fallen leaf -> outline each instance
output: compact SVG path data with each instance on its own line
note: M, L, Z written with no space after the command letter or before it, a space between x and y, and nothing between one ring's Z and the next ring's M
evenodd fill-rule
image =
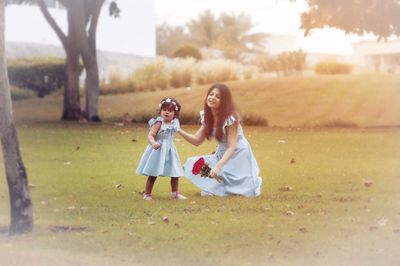
M293 187L289 186L283 186L278 189L281 191L292 191L293 189Z
M381 218L379 221L378 219L377 225L381 227L385 226L387 223L388 219L385 217Z
M370 180L363 179L364 186L368 187L372 186L373 182L374 181Z
M118 188L122 188L124 186L121 184L117 184L113 187Z

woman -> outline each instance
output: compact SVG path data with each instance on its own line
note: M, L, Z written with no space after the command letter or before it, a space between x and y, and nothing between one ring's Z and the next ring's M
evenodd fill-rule
M185 167L185 173L191 182L197 186L202 190L201 196L216 195L216 196L241 195L248 197L260 196L261 192L261 186L262 180L259 176L259 168L251 149L250 145L244 136L242 129L239 123L239 117L232 100L231 92L227 86L223 84L214 84L209 88L204 104L204 110L200 112L201 126L199 130L194 134L190 134L181 129L177 132L190 143L196 146L200 145L206 138L209 140L213 137L217 140L218 144L217 150L213 155L209 155L188 158ZM211 168L209 175L212 178L207 178L193 174L192 170L195 163L201 157L208 163ZM217 182L216 176L221 178L222 182Z

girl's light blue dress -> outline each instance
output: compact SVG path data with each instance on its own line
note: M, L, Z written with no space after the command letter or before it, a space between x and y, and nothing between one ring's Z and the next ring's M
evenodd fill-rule
M179 177L183 175L183 170L176 147L173 141L174 134L179 130L180 125L178 119L173 119L170 124L164 123L163 118L160 116L155 119L153 118L149 120L149 128L158 122L162 123L160 129L155 138L156 141L161 144L160 148L156 150L149 144L142 155L140 162L136 170L136 173L147 176L158 176Z
M259 196L261 193L261 188L262 180L259 176L259 167L252 152L250 145L243 133L242 127L239 124L238 131L238 138L234 153L221 169L219 175L223 181L222 183L218 183L215 179L206 178L199 175L193 175L192 171L194 163L202 156L212 169L222 157L227 148L226 127L232 125L236 120L233 116L229 116L226 120L223 126L223 138L221 142L219 142L215 154L192 157L188 158L185 164L185 173L187 177L191 182L202 190L217 196L240 195L250 197ZM204 124L204 114L202 110L200 114L202 126Z

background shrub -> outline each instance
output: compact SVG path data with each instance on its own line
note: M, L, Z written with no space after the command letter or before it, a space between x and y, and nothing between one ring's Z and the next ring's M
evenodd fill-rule
M160 59L146 64L134 71L130 77L130 81L136 89L136 90L141 91L151 90L152 91L159 89L164 90L168 88L169 84L169 74L165 65L165 61Z
M20 88L32 90L36 93L38 97L43 97L48 94L59 89L63 88L65 80L65 62L63 58L41 57L35 57L31 58L23 58L11 60L8 61L8 73L10 84ZM81 66L80 71L84 68Z
M340 62L332 60L323 60L325 61L321 61L315 66L314 70L316 74L350 74L352 70L352 65L344 62Z
M12 85L10 87L11 94L11 98L13 101L26 99L31 98L37 97L34 91L23 89L16 87Z
M239 80L241 74L240 70L242 65L241 64L231 60L221 59L210 59L212 60L203 61L199 62L196 66L196 73L197 83L202 85L203 84L208 84L218 82L231 81L235 80Z
M136 91L136 89L135 85L132 80L133 79L125 78L120 74L116 71L113 71L109 76L108 81L102 81L100 85L100 93L104 95L107 94L114 94L132 92Z
M200 50L196 46L190 45L183 45L176 50L174 51L173 56L174 58L178 57L183 58L191 57L195 59L200 60L202 59L202 54Z
M194 71L195 59L193 58L175 58L170 64L168 67L170 80L170 86L173 87L184 87L190 86L192 82L194 79Z

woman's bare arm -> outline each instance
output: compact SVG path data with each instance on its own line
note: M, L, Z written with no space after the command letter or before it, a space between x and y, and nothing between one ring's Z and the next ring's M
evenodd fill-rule
M240 123L236 122L230 126L226 126L227 144L227 148L222 157L212 170L211 169L210 176L212 177L216 177L214 176L218 175L223 165L227 162L228 162L234 153L236 146L238 138L238 128L239 124Z
M203 126L201 126L199 130L194 134L187 133L187 132L181 129L178 132L182 137L190 143L196 146L198 146L204 141L205 137L205 127Z

